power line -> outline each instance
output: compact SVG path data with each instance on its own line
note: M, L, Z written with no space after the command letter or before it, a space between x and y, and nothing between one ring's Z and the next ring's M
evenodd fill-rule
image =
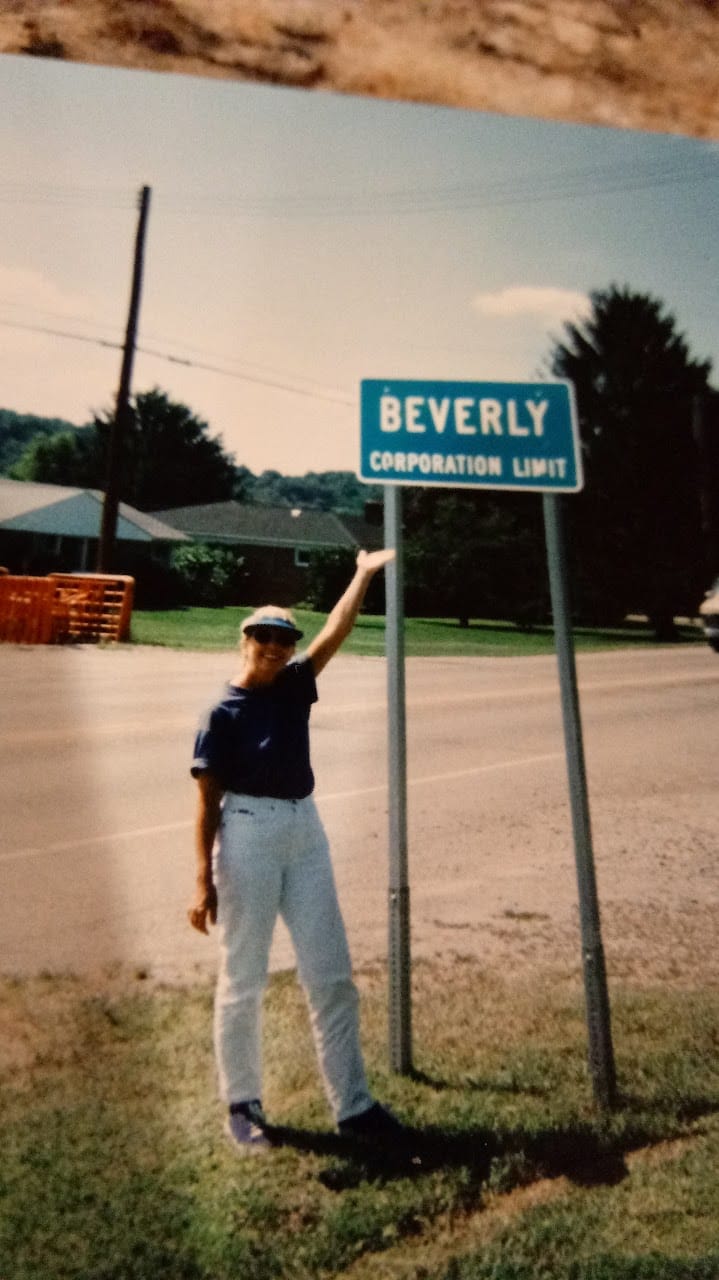
M271 379L243 372L223 368L209 363L187 359L147 348L138 345L137 350L143 354L156 357L179 365L211 372L235 379L314 398L351 406L356 405L356 400L342 395L341 392L316 390L295 385L285 380Z
M43 319L48 318L76 324L90 325L97 329L103 329L118 332L120 326L117 321L102 320L94 316L74 314L67 311L57 311L47 308L35 306L29 306L24 302L14 302L0 299L0 306L5 310L25 312L30 311L33 315ZM10 325L12 321L2 320L5 324Z
M240 374L257 375L261 374L272 377L281 377L317 389L326 390L326 384L305 374L293 371L279 370L265 362L241 359L210 351L179 339L158 335L146 334L147 342L155 342L164 348L171 347L188 353L185 357L166 351L153 351L146 347L145 352L179 363L183 362L192 367L202 367L202 360L221 362L222 368Z
M227 369L210 363L189 359L139 345L135 346L138 353L189 368L211 372L226 377L333 403L354 407L357 399L348 397L337 391L309 388L296 385L286 379L263 377L238 370ZM34 325L0 319L0 326L67 339L117 350L123 350L123 344L92 336L79 334L46 326Z
M122 343L87 335L83 335L46 326L33 325L24 323L0 319L0 323L3 327L49 335L114 349L122 349Z
M521 176L427 187L385 188L372 192L286 192L267 193L253 199L216 196L202 198L171 191L159 196L163 211L172 214L279 218L368 216L386 214L415 214L460 211L504 205L527 204L621 194L663 186L711 182L719 179L719 167L716 163L704 167L660 162L656 164L602 164L567 171L543 170ZM87 186L71 187L40 186L0 181L0 200L18 203L46 204L82 208L131 208L130 196L124 191Z
M370 193L364 191L348 198L346 193L280 193L248 200L206 198L177 204L178 197L164 196L163 210L172 213L278 218L301 216L339 217L450 212L518 204L526 205L567 199L590 198L672 185L718 180L719 166L702 169L688 169L684 166L632 166L597 166L561 173L542 171L530 174L475 183L453 184L445 187L385 189Z
M276 370L256 362L249 362L251 369L265 370L270 376L286 378L295 377L296 382L310 383L310 389L305 390L292 383L274 381L270 378L261 378L257 373L249 372L245 366L248 362L243 362L243 367L233 369L137 344L137 350L143 354L182 366L204 370L235 378L259 382L265 385L295 390L300 394L311 394L311 388L319 389L321 398L328 398L327 390L315 380L302 375L278 375ZM106 340L93 336L45 326L0 319L0 325L28 332L36 332L116 349L123 349L120 341ZM89 317L72 316L67 318L81 323L88 323L108 328L118 328L108 322L96 321ZM199 348L177 341L173 344L202 355L206 353ZM64 313L40 310L39 315L60 316ZM345 402L339 393L330 392L330 395L341 403ZM12 306L18 304L4 304Z

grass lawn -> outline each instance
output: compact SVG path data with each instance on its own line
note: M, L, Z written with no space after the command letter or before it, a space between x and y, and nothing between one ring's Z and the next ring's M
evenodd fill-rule
M405 651L408 656L517 656L554 652L554 633L552 627L539 627L525 633L509 622L472 620L469 627L461 628L455 619L407 618L405 625ZM132 620L132 639L135 643L201 650L228 650L235 647L241 621L251 610L231 607L219 609L194 607L171 611L135 611ZM651 629L643 623L628 623L617 629L578 628L573 631L576 650L596 650L655 643ZM361 614L352 633L343 646L343 652L375 656L384 654L384 617ZM323 625L325 615L297 608L295 615L305 634L304 645ZM699 627L680 627L681 643L707 643Z
M238 1158L223 1137L210 1047L211 995L209 984L164 989L140 974L115 974L95 983L66 976L0 981L0 1025L14 1030L0 1047L0 1274L8 1280L469 1280L715 1280L719 1274L719 1077L717 992L658 989L615 990L612 1016L622 1103L611 1116L596 1113L585 1070L585 1031L580 990L567 974L538 974L522 979L491 973L471 958L417 963L414 972L414 1076L393 1076L386 1066L386 974L378 964L359 971L364 1037L373 1087L418 1132L408 1160L384 1151L369 1155L335 1140L317 1081L303 1000L292 974L276 974L269 987L265 1022L266 1106L272 1121L285 1127L286 1144L255 1158Z
M416 1132L408 1159L388 1150L369 1154L335 1138L319 1086L303 1000L292 973L274 975L268 991L265 1022L265 1106L282 1140L275 1150L255 1158L238 1158L223 1137L211 1049L212 992L208 981L166 988L142 973L115 972L94 980L59 975L0 981L0 1280L719 1280L719 994L712 989L612 988L612 1021L621 1096L615 1112L602 1115L593 1103L586 1067L586 1033L580 980L564 972L498 973L471 958L456 956L413 965L414 1073L395 1076L387 1068L387 974L379 963L359 970L363 1031L372 1086ZM477 621L464 630L451 620L409 619L408 654L501 655L553 652L552 631L524 634L507 624ZM197 649L232 649L244 610L227 609L134 614L133 641ZM630 626L616 632L576 631L578 649L655 643L646 627ZM346 646L351 653L383 653L383 619L363 616ZM323 617L300 610L297 615L309 640ZM700 633L687 628L682 639L704 643Z

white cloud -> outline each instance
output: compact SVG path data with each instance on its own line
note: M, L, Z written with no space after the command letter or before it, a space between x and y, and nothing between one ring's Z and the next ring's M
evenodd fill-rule
M588 312L590 305L588 296L580 292L554 287L512 286L490 293L480 293L474 296L471 305L480 315L510 319L536 317L544 323L554 323L577 319Z

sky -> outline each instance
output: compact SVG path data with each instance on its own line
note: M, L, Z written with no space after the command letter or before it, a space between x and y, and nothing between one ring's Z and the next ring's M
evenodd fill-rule
M587 313L589 291L619 284L654 295L672 312L695 357L712 360L719 380L719 144L693 139L257 85L0 55L0 335L0 407L83 423L115 401L127 313L139 190L151 187L144 280L133 390L161 389L192 408L240 465L290 474L359 468L359 385L363 378L530 382L547 371L547 356L564 323Z

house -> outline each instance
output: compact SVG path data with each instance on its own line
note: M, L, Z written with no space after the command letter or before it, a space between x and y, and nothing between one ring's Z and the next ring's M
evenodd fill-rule
M14 480L0 476L0 562L14 574L45 574L54 570L83 571L94 567L105 496L101 491ZM187 541L187 534L120 502L117 525L116 572L132 572L142 550L166 562L173 545Z
M324 511L243 504L235 500L163 510L152 513L156 519L181 531L195 541L234 548L243 561L244 576L241 603L251 603L270 594L277 604L289 604L303 598L310 558L313 552L343 551L354 552L360 547L372 549L382 546L381 509L375 510L376 504L369 504L364 517L346 516Z

